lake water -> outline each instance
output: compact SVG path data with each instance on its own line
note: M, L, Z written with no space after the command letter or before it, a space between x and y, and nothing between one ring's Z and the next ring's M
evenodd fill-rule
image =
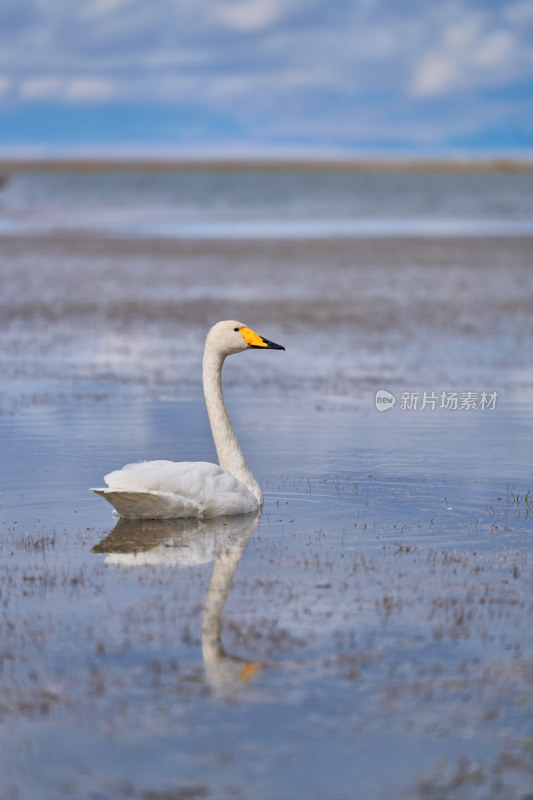
M465 800L530 798L533 785L533 577L531 548L533 523L533 175L529 173L411 173L202 169L194 171L15 171L0 191L0 366L3 376L0 397L0 795L8 800L76 798L268 798ZM111 469L140 459L215 460L201 389L201 356L207 328L223 317L239 319L286 348L286 352L252 351L228 359L223 374L227 404L246 456L266 495L262 518L115 525L108 504L88 492ZM388 411L376 410L376 393L396 400Z
M149 236L203 239L290 238L328 238L377 235L382 236L486 235L493 233L504 235L533 235L533 200L531 190L531 172L459 172L361 172L356 170L268 169L256 170L243 168L230 170L196 169L188 171L162 170L115 171L111 169L82 172L22 172L9 181L2 194L1 232L25 235L83 231L106 236Z

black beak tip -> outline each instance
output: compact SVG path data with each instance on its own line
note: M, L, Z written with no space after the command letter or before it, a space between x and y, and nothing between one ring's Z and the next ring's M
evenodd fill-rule
M252 349L268 349L285 350L285 347L262 337L261 338L263 345L258 345L254 344L248 345Z
M285 350L285 347L276 343L270 341L266 339L263 339L267 346L267 349Z

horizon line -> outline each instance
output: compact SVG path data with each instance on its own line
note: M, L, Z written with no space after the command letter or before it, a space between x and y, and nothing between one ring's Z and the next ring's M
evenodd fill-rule
M61 148L64 152L58 152L58 148L28 147L4 147L0 146L0 170L7 172L25 169L46 170L103 170L111 168L120 169L158 169L193 170L206 168L222 170L241 169L342 169L358 171L371 170L424 170L440 169L452 171L482 170L505 171L533 170L533 151L472 151L456 148L452 150L431 153L417 152L380 151L350 152L327 149L277 148L215 148L209 149L171 148L96 146Z

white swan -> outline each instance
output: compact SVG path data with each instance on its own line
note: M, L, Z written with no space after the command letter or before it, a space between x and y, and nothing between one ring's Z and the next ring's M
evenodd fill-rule
M120 516L131 519L164 519L198 517L212 517L249 513L261 507L263 502L261 490L247 464L231 424L222 393L221 374L223 363L227 355L250 349L286 349L258 335L243 323L229 320L219 322L210 329L206 339L203 361L203 384L205 401L220 465L204 462L174 462L162 460L129 464L104 476L109 488L91 489L112 504Z

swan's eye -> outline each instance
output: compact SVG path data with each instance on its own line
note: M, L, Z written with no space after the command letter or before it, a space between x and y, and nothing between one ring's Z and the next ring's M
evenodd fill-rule
M234 329L235 332L238 332L239 330L238 326L237 328L236 326Z

